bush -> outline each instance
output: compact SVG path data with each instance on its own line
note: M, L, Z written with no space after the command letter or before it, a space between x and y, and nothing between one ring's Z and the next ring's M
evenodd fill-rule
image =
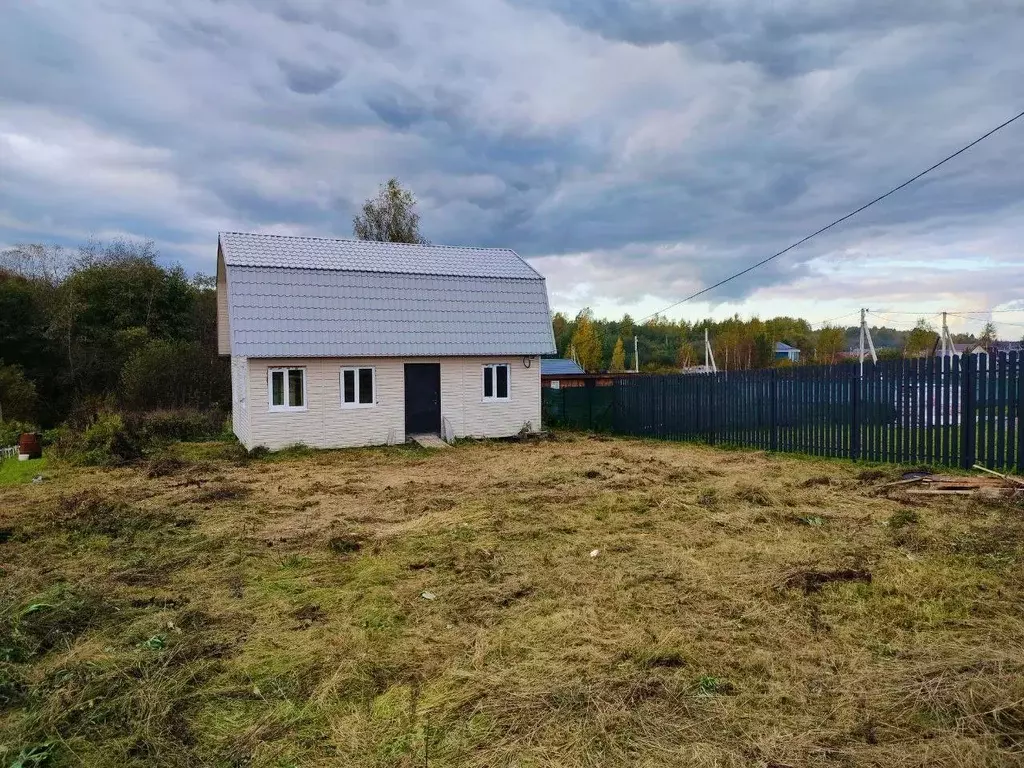
M228 361L196 342L160 340L152 340L136 351L126 362L121 372L120 393L122 401L127 407L140 410L158 408L168 409L187 408L201 404L230 402Z
M52 448L55 456L77 463L92 465L116 465L131 462L141 458L142 452L139 436L127 427L121 416L115 413L100 413L84 431L79 432L66 425L54 431Z
M0 403L6 416L10 419L32 419L35 415L35 409L37 402L37 394L35 384L26 378L24 370L20 366L6 365L0 359Z
M17 444L21 434L25 432L37 432L35 427L25 422L10 420L0 422L0 447L7 447Z
M218 438L222 435L224 416L223 412L218 410L178 409L174 410L162 410L132 415L126 418L133 430L141 436L147 444L162 441L198 441Z
M223 413L215 410L178 409L145 413L121 414L107 411L98 413L86 427L77 430L68 424L47 432L43 440L51 445L54 456L76 463L91 465L116 465L134 462L153 453L157 453L168 443L179 441L197 441L221 438L222 434Z

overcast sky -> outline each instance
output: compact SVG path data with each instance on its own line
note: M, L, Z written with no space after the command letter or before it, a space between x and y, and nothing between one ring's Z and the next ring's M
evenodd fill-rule
M121 234L155 240L164 257L197 271L213 272L217 231L234 230L348 237L356 208L388 176L397 176L419 196L424 234L434 243L512 246L547 276L553 307L572 313L589 304L600 315L642 317L773 252L902 181L1024 108L1024 3L1011 0L217 0L0 0L0 246L21 242L78 242ZM897 196L748 276L669 313L673 317L794 314L816 321L868 306L910 325L915 317L894 312L1024 307L1024 125L1021 120ZM1008 339L1024 335L1024 312L995 315Z

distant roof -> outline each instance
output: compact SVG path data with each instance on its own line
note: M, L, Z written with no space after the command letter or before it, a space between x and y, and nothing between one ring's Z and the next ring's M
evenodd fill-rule
M793 351L799 351L798 348L789 345L783 342L776 342L775 349L776 352Z
M1000 352L1024 351L1024 341L994 341L991 346L994 350Z
M585 374L584 369L571 359L547 358L541 358L541 375L580 375Z
M355 271L398 274L423 274L453 276L536 279L543 277L511 249L446 246L227 232L219 235L226 266L269 267Z
M485 249L233 233L221 233L219 243L226 273L231 355L251 357L388 357L476 355L509 356L552 354L555 350L545 280L513 251L506 249Z

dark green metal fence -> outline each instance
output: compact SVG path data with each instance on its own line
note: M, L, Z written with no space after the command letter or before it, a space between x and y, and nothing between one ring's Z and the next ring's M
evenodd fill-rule
M697 375L633 375L616 377L614 385L542 390L545 424L620 434L743 446L778 451L885 462L933 464L968 468L975 464L1024 471L1024 358L1018 352L989 357L985 355L889 361L865 365L862 377L856 365L800 367Z

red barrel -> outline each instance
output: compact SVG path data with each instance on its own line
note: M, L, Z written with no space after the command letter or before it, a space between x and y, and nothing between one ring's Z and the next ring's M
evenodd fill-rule
M42 457L42 448L40 439L38 434L33 433L21 433L19 440L19 453L22 457L27 455L29 459L37 459Z

